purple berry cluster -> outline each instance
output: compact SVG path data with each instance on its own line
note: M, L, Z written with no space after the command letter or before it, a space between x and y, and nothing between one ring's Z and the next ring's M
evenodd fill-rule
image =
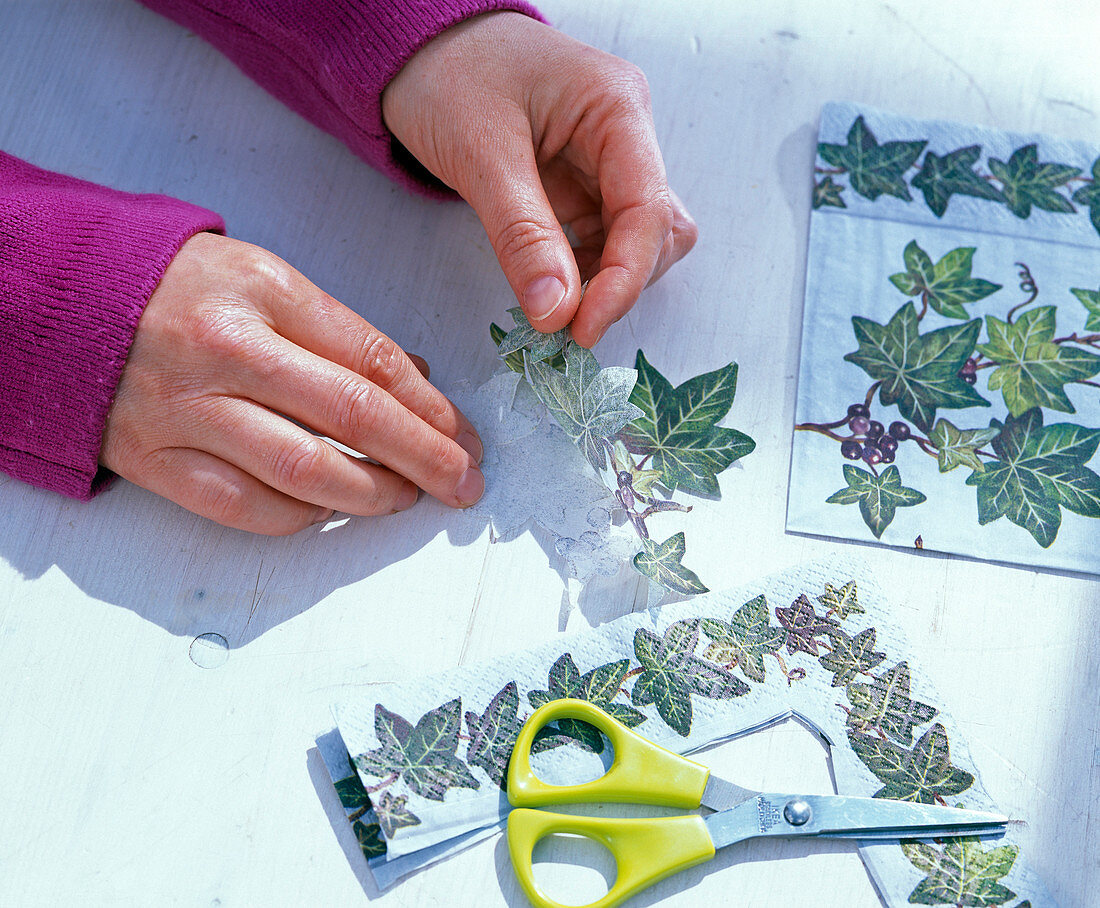
M976 384L977 378L976 374L977 368L977 359L973 356L968 358L959 370L957 374L959 378L972 385Z
M909 439L911 432L909 425L902 421L893 421L887 430L881 422L870 419L870 411L866 404L859 403L850 405L847 412L847 423L852 433L852 437L844 440L841 445L841 453L847 460L862 460L869 465L893 463L899 442Z

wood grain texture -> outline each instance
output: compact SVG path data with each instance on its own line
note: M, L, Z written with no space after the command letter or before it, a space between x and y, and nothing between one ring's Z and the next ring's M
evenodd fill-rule
M636 607L636 582L604 583L570 610L544 541L531 534L492 544L487 528L461 528L430 502L386 521L357 521L276 541L220 529L125 483L83 506L0 478L0 903L16 905L84 904L287 905L374 903L389 906L522 905L499 838L384 893L375 891L332 796L311 740L329 727L328 706L352 685L399 680L533 644L564 628L604 622ZM699 222L702 240L600 344L601 362L631 364L637 347L675 383L734 359L741 364L733 422L757 440L757 452L722 477L723 499L698 504L687 527L690 560L714 589L853 547L783 532L817 112L826 100L849 99L908 114L1100 141L1099 13L1085 4L921 2L631 3L546 0L547 17L574 36L632 60L647 72L671 181ZM232 235L268 247L431 363L435 382L483 381L496 366L485 328L514 303L471 211L411 198L260 90L201 40L126 0L0 2L0 147L35 163L130 190L175 194L223 213ZM1094 904L1100 880L1100 590L1095 579L865 546L867 564L895 590L897 615L1003 809L1028 820L1025 851L1065 906ZM850 846L756 843L664 883L632 904L877 905L878 900ZM829 784L821 755L788 729L738 743L738 781L747 785ZM207 631L223 635L231 648L225 664L205 670L188 658L192 639Z

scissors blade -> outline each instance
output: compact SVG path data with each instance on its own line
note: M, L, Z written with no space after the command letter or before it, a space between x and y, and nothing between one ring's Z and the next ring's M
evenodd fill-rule
M716 811L724 811L755 798L760 792L753 790L746 789L711 773L708 778L700 803L704 806Z
M710 815L704 820L717 848L756 837L771 836L820 836L834 838L892 839L897 838L926 838L943 836L1003 834L1008 818L994 813L883 799L837 796L811 796L761 793L733 808Z

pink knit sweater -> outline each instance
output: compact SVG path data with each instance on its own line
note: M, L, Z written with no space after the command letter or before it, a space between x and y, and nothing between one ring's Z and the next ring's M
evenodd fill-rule
M219 215L165 196L127 194L40 169L0 152L0 470L17 478L76 498L89 499L110 476L97 465L105 421L140 314L176 251L194 232L225 229ZM447 193L393 138L382 123L381 92L415 51L448 26L479 13L504 9L539 15L523 0L240 0L140 0L207 38L259 83L313 123L341 139L363 159L405 185L436 197Z

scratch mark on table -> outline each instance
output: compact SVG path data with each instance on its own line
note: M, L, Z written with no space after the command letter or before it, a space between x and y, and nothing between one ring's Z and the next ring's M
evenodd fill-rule
M465 662L476 618L482 599L485 580L491 555L494 550L494 546L490 544L486 548L482 566L477 585L477 593L475 597L465 631L464 637L457 664L462 666Z
M260 588L260 580L262 572L263 562L263 556L261 555L248 616L245 627L247 629L270 583L277 565L272 567L267 579L262 590Z
M1095 117L1096 113L1090 108L1078 103L1069 100L1054 98L1045 98L1046 101L1049 106L1061 106L1068 107L1072 109L1089 115Z
M988 114L993 117L993 111L987 95L970 72L953 58L931 41L917 28L888 3L882 5L885 11L891 14L896 20L907 28L928 48L934 53L963 75L982 100Z

